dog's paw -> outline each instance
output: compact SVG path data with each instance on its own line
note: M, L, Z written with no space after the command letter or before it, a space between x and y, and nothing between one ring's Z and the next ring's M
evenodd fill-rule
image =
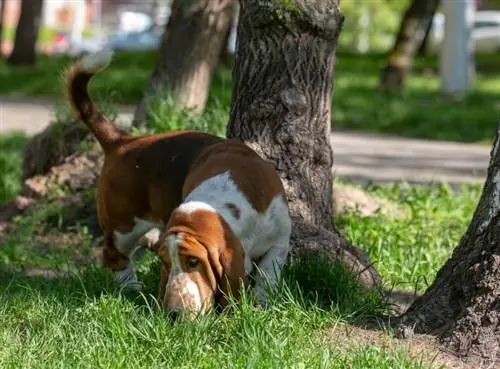
M142 290L143 286L143 283L139 281L133 270L131 262L125 269L115 272L115 278L121 288L124 289L138 291Z

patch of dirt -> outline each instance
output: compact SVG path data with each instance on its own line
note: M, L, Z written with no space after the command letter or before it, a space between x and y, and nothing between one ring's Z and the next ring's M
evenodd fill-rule
M16 226L13 218L23 215L27 215L38 207L57 204L64 214L62 228L69 229L77 224L87 226L92 236L97 237L102 234L98 224L93 196L89 196L89 190L93 190L96 186L97 181L104 158L102 151L97 145L86 151L81 149L73 154L61 160L61 164L51 167L45 175L36 175L23 181L22 191L14 200L0 205L0 247L7 234L14 231Z
M82 150L82 144L92 141L90 132L87 127L77 121L71 121L65 122L52 123L43 131L35 135L31 138L24 151L22 178L23 181L34 176L47 174L51 168L64 163L66 158Z
M369 346L374 346L379 347L390 352L402 352L410 359L427 365L433 369L443 368L458 369L491 369L498 368L497 364L486 363L478 358L460 358L447 351L437 343L434 337L423 335L416 335L408 340L401 340L394 338L391 333L382 329L378 330L373 330L362 327L344 324L339 324L332 328L324 329L325 343L337 350L346 350Z
M333 193L334 213L337 214L348 211L359 211L362 216L366 217L373 216L377 211L384 215L398 217L406 215L405 209L387 200L377 198L356 187L342 185L334 187Z

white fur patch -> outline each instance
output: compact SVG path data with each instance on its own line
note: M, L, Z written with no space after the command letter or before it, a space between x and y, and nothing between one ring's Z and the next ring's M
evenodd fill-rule
M88 72L95 73L109 65L112 59L113 55L113 50L106 48L105 48L93 53L85 55L82 59L80 63L80 68Z
M192 303L188 308L197 312L201 309L202 305L201 296L199 288L197 285L182 268L179 255L178 247L183 238L182 234L168 236L168 249L171 262L171 269L168 281L166 287L166 293L168 294L171 288L178 288L181 300L189 298Z
M206 211L215 212L216 210L210 205L204 202L200 201L190 201L182 203L177 210L184 213L189 214L190 214L196 211L202 210Z

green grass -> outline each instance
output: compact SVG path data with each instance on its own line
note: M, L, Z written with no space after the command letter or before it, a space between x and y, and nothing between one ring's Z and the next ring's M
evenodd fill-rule
M246 298L230 312L217 316L210 315L194 323L187 322L171 323L158 309L154 297L158 281L158 263L150 254L138 263L138 275L146 284L145 294L120 293L110 272L102 268L92 256L92 247L100 242L91 240L88 229L81 225L69 227L66 218L69 210L56 202L17 220L18 230L7 237L0 251L0 368L71 368L75 367L110 368L214 368L218 367L323 368L413 368L428 368L419 358L410 359L402 347L395 350L362 342L348 349L337 347L326 335L340 324L357 322L361 319L387 312L388 307L378 294L360 289L354 277L338 264L329 265L319 260L293 260L286 270L280 298L275 298L268 310L255 309ZM455 194L446 186L373 185L364 187L375 195L390 201L403 208L405 215L398 216L378 214L367 219L354 212L345 213L336 219L342 232L369 253L381 273L387 288L402 288L412 291L423 290L452 251L468 224L480 192L480 186L464 186ZM42 277L38 271L53 272L52 278Z
M27 137L19 133L4 135L0 135L0 204L14 197L20 189L20 182L22 159L22 152L27 141Z
M90 231L83 224L69 225L67 219L74 216L67 207L56 203L42 207L29 217L19 218L16 232L9 233L0 248L0 366L6 368L166 368L212 368L221 367L414 369L427 367L417 358L410 359L406 352L364 343L348 349L333 344L325 335L341 323L356 323L365 318L388 312L389 307L379 295L360 288L354 277L338 264L329 265L319 260L294 260L286 269L280 297L274 299L269 309L259 311L246 298L230 312L218 316L210 315L194 323L184 322L172 323L160 312L154 299L158 280L158 262L149 255L137 265L139 277L147 284L144 294L123 293L118 290L110 272L102 268L92 255L93 246L100 242L89 238ZM458 242L470 220L481 190L481 186L464 186L455 194L447 185L419 186L395 184L363 186L371 193L395 204L402 213L364 217L356 212L344 213L335 220L339 228L352 242L366 250L381 273L386 287L422 291L431 281ZM411 135L443 135L450 139L462 134L474 135L479 140L487 140L488 122L478 121L478 127L472 128L460 124L460 117L486 116L494 111L496 86L486 81L462 101L454 102L438 97L435 87L418 76L411 77L409 90L400 96L379 93L374 89L376 77L374 64L381 61L379 57L351 59L351 64L339 60L334 108L335 124L346 129L365 117L366 124L358 129L381 131ZM220 70L216 76L206 111L201 118L178 109L168 99L153 102L152 131L188 128L207 130L223 135L228 116L231 78L229 70ZM92 86L101 101L130 102L138 99L154 59L148 54L128 56L121 54L104 74L96 79ZM60 93L60 86L53 83L54 73L68 64L69 60L46 58L35 69L1 70L0 89L10 93L16 85L19 93L39 95ZM27 139L21 135L0 136L0 203L14 197L18 190L22 151ZM446 119L434 115L441 110L455 117L454 131ZM411 104L428 98L429 111ZM1 83L6 74L11 72L11 85ZM481 109L472 103L483 93ZM403 123L395 124L398 116Z
M269 308L264 310L256 308L245 298L230 311L217 316L209 315L193 323L185 321L173 323L160 312L153 297L158 281L158 262L149 255L138 264L138 275L146 284L145 294L119 293L111 273L90 260L92 243L84 228L78 227L72 231L82 239L76 248L72 239L57 242L38 240L36 233L55 234L63 231L64 215L60 207L52 205L39 210L32 217L20 219L18 232L8 237L0 252L0 322L0 368L82 368L214 368L223 367L246 368L250 367L283 368L426 368L417 361L410 361L403 352L363 345L346 351L324 343L324 332L343 322L356 322L361 318L385 313L386 303L375 293L366 291L359 287L354 278L339 265L327 265L317 260L295 260L286 270L281 296L274 298ZM56 275L49 279L32 273L40 268L66 274Z
M387 288L405 289L412 291L423 291L433 281L438 270L450 256L470 222L482 189L482 185L464 185L455 193L445 184L438 184L431 186L414 186L402 184L370 185L364 188L372 195L387 200L401 208L403 214L384 215L380 212L371 217L363 217L357 212L346 212L337 218L337 224L345 235L355 244L367 251L381 274Z
M415 64L415 72L409 77L406 89L401 93L382 92L377 89L378 74L386 59L380 54L358 55L338 52L336 66L332 121L335 130L352 130L400 135L409 137L487 143L491 142L497 122L500 117L500 55L477 55L478 79L465 96L458 98L445 97L440 92L439 78L436 74L437 60L431 57L417 60ZM97 96L116 104L135 104L140 99L149 74L155 66L156 53L118 53L109 68L93 81L91 89ZM31 96L54 96L61 99L61 84L54 81L69 64L70 58L40 56L36 67L8 67L0 61L0 94L17 94ZM221 69L216 74L209 96L209 106L219 106L221 121L227 119L231 95L231 70Z

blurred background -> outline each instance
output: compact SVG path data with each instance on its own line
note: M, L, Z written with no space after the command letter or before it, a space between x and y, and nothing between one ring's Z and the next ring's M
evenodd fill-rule
M164 27L170 16L171 0L33 0L29 6L34 6L36 2L42 3L39 27L40 26L38 48L45 53L62 53L77 54L92 51L107 41L114 48L122 50L144 50L158 48ZM411 4L411 0L347 0L341 2L341 8L346 17L340 40L341 50L363 53L386 51L391 47L401 21L401 17ZM473 26L473 36L476 52L500 52L500 0L475 0L476 10L476 19ZM12 50L15 32L22 4L22 0L2 0L3 12L3 33L2 52L7 55ZM436 52L444 34L444 16L441 12L438 5L419 48L419 53ZM232 37L229 47L234 50L235 37Z

